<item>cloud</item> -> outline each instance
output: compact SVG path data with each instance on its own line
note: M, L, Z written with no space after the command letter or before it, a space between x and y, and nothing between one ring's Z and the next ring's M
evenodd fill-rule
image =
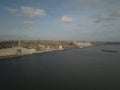
M120 10L113 10L110 15L111 16L116 17L120 17Z
M61 21L65 23L69 23L73 21L73 19L67 16L62 16L61 19Z
M115 11L111 11L109 14L101 16L97 16L97 18L95 22L98 23L102 21L108 21L112 20L112 21L117 19L120 18L120 10L113 10Z
M9 12L10 13L15 13L19 10L14 8L9 7L5 7L5 10Z
M5 7L5 10L9 12L10 13L12 13L16 15L17 16L21 16L30 17L34 17L45 16L46 15L45 10L41 9L37 9L32 7L24 6L22 6L18 9L17 9L9 7ZM19 12L18 13L18 11L19 11Z
M23 16L30 17L34 17L47 15L45 13L45 10L41 9L35 9L31 7L22 6L20 7L21 11L21 13Z
M100 23L98 22L105 21L112 20L113 18L111 16L107 15L105 16L98 16L96 20L95 19L95 23Z

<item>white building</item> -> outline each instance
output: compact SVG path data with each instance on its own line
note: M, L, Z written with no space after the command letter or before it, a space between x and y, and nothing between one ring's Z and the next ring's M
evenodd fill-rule
M62 50L63 49L62 45L59 45L59 49Z
M76 42L75 44L81 48L88 46L92 46L93 45L89 42Z
M46 48L45 47L45 45L43 45L39 44L38 47L42 49Z

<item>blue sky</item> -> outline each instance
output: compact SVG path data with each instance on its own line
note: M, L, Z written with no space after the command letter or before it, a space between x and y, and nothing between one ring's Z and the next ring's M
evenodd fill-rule
M11 40L19 39L23 39L27 40L28 39L32 40L30 39L36 40L34 39L45 40L77 40L84 41L82 40L89 41L120 41L120 0L0 0L0 39L3 40L8 40L13 39Z

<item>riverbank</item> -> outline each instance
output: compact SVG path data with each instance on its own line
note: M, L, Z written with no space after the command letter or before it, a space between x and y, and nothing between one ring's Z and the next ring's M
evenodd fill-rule
M4 41L0 43L0 59L10 58L15 57L27 55L36 54L47 52L62 50L66 50L76 48L82 48L90 46L94 46L90 43L92 42L74 42L76 43L69 41Z
M18 47L14 47L14 48L0 49L0 60L10 58L19 57L27 55L38 54L48 52L60 50L65 50L63 49L46 49L39 51L34 50L36 49L29 49L21 47L22 54L20 55L17 54L17 51Z

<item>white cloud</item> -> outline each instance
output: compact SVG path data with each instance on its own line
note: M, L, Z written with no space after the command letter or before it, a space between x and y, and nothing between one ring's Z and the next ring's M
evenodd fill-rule
M44 16L45 14L45 10L41 9L35 9L31 7L21 6L20 9L21 9L21 13L22 15L27 17L31 17Z
M9 12L10 13L15 13L19 10L14 8L9 7L5 7L5 10Z
M65 23L69 23L73 21L74 20L70 17L66 16L62 16L61 19L61 21Z
M46 15L45 10L41 9L37 9L32 7L24 6L22 6L18 9L17 9L9 7L5 7L5 10L9 12L10 13L12 13L16 15L17 16L21 16L32 17L45 16ZM19 11L19 12L18 13L18 11Z

